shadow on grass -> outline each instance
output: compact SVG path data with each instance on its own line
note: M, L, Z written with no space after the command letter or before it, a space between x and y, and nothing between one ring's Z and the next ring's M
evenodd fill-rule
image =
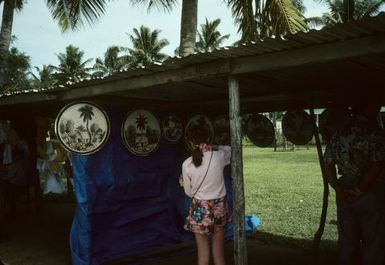
M333 264L332 262L335 261L337 254L337 242L332 240L321 240L320 244L317 250L313 241L313 238L306 239L302 239L285 236L273 234L261 231L257 231L249 237L249 239L258 241L265 245L278 246L294 249L301 250L310 256L316 261L319 260L318 264L321 264L327 260ZM317 262L313 263L317 265Z

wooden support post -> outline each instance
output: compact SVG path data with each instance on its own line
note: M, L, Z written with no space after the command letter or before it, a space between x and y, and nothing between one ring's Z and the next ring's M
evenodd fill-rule
M316 120L314 112L314 109L310 109L310 113L313 121L314 132L316 143L318 156L321 170L322 174L323 184L324 191L323 189L323 201L319 227L317 231L314 236L313 245L314 258L317 260L318 258L320 241L322 237L324 230L326 220L328 204L329 188L324 169L323 160L323 156L321 144L319 136L319 133L318 128L316 124Z
M229 87L229 107L230 129L232 151L231 164L231 171L233 183L233 206L234 242L234 257L235 265L247 265L247 251L245 231L244 227L245 213L245 198L244 194L243 171L242 144L242 135L240 111L239 84L237 80L232 77L229 77L228 85Z

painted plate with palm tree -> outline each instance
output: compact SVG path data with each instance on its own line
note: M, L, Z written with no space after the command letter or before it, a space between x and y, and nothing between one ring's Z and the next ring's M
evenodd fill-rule
M199 114L190 118L185 128L185 134L184 136L185 140L185 144L187 148L187 149L191 151L190 145L187 144L187 135L189 135L190 131L194 130L196 128L202 128L206 130L209 136L209 143L212 143L214 138L214 128L211 121L208 117L204 115Z
M214 130L215 134L214 139L214 143L217 145L230 145L230 126L229 119L228 115L223 115L216 117L213 122Z
M55 132L60 143L66 150L77 154L86 155L91 154L99 150L106 142L110 133L110 123L107 115L101 108L93 103L84 101L80 102L74 102L64 107L59 113L55 120Z
M176 116L172 115L168 115L162 119L162 127L163 137L167 140L171 142L177 142L182 138L183 134L183 125L180 119Z
M314 134L313 123L310 115L303 110L296 110L292 111L287 111L284 116L282 120L282 131L284 135L288 140L294 144L300 145L304 145L308 143L312 138Z
M271 146L274 142L275 136L274 127L272 123L266 116L259 114L254 114L248 118L246 125L246 133L251 142L257 146L262 147L266 147Z
M161 131L159 120L157 118L154 114L147 110L141 109L137 109L129 112L122 126L122 130L121 130L123 141L125 145L129 151L136 155L143 156L147 156L156 151L160 143Z

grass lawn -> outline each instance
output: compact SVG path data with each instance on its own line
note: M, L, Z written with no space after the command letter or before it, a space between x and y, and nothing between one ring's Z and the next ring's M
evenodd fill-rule
M313 145L309 150L303 147L294 151L283 151L279 149L275 153L273 148L261 148L245 143L243 150L246 205L246 213L258 216L261 221L261 225L254 237L269 242L287 244L310 248L312 244L313 237L318 228L322 205L322 197L323 189L321 172L316 149ZM320 248L328 249L335 248L337 233L335 221L336 217L334 190L330 190L329 203L326 224Z

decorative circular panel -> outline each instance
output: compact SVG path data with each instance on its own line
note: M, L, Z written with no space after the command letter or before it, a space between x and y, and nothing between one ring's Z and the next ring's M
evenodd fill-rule
M64 107L59 113L55 121L55 132L59 141L63 146L67 150L74 153L85 155L93 153L99 150L107 141L110 131L110 124L107 115L101 108L94 104L89 102L75 102Z
M268 118L264 116L259 114L255 114L250 117L247 121L246 128L246 133L249 138L256 146L263 147L271 146L273 144L275 136L274 129L274 127L272 123Z
M307 144L311 140L313 136L313 123L311 118L309 114L302 110L297 110L295 111L287 111L284 116L282 122L282 130L285 137L294 144L301 145Z
M177 142L182 138L183 134L183 127L182 123L179 118L173 115L168 115L162 119L162 127L163 137L167 140L173 142Z
M159 122L155 115L150 112L142 109L138 109L131 112L127 115L126 119L122 125L122 135L123 141L129 151L137 155L143 156L147 156L153 152L158 148L160 141L161 131Z
M197 127L198 127L202 128L206 130L209 136L209 142L212 143L214 136L214 129L212 123L208 117L204 115L200 115L200 114L192 117L188 122L185 129L185 143L188 149L190 149L188 144L187 143L186 137L189 133L192 130Z
M215 135L214 138L214 143L218 145L230 145L230 140L231 142L230 135L230 126L229 119L227 115L222 115L218 117L213 121Z
M334 107L331 107L324 110L319 117L319 129L320 133L325 140L329 141L332 136L336 132L339 125L345 122L349 119L349 112L347 108L341 107L336 107L338 106Z

